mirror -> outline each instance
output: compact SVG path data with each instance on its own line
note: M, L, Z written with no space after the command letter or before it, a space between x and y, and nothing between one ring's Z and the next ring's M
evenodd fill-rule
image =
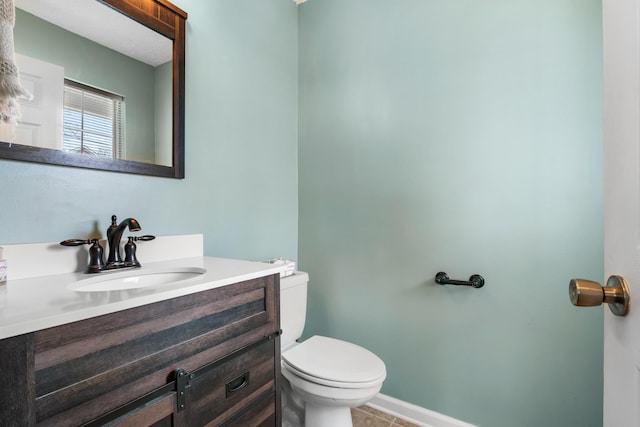
M21 103L23 119L10 137L0 135L0 158L165 177L184 178L184 78L186 13L165 0L64 0L16 0L15 52L23 86L35 95L34 101ZM102 137L89 136L92 129L85 130L93 117L100 117L95 127L101 131L108 128L109 149L101 146ZM45 115L32 120L30 115L31 104L38 105ZM43 90L40 84L48 79L56 83ZM54 94L48 104L43 101L47 91ZM25 72L23 67L34 67L39 73ZM108 100L108 108L103 106L103 98ZM75 123L82 123L84 127L75 128ZM110 122L103 122L108 114Z

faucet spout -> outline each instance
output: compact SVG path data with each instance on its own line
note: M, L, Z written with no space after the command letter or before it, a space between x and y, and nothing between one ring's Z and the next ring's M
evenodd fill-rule
M124 231L127 227L131 231L137 231L141 230L141 227L137 220L133 218L127 218L118 224L116 215L112 215L111 219L111 223L106 232L108 241L109 251L107 262L107 269L111 268L115 268L122 265L123 261L120 252L120 243Z

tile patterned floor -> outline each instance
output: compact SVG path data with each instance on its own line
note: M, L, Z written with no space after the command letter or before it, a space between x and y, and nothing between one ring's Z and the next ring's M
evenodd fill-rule
M414 424L377 410L367 406L363 406L351 410L352 414L353 424L354 427L420 427Z

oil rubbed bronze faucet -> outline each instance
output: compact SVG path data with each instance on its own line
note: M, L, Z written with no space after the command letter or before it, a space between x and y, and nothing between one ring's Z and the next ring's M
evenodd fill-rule
M131 231L140 231L141 227L137 220L133 218L127 218L118 225L116 215L112 215L111 220L111 224L108 228L106 233L109 252L106 264L103 260L103 249L98 238L89 240L79 239L68 239L59 243L64 246L77 246L87 244L92 245L89 250L89 264L85 272L88 273L97 273L108 270L123 268L140 267L141 265L136 257L136 248L135 241L147 241L154 240L155 236L150 235L140 236L132 236L128 237L128 242L125 246L125 256L124 260L121 258L120 245L124 230L128 228Z
M109 250L106 267L106 269L112 269L125 267L129 266L122 260L120 252L120 243L124 231L127 227L131 231L140 231L141 227L137 220L133 218L128 218L117 224L117 215L112 215L111 219L111 223L106 232Z

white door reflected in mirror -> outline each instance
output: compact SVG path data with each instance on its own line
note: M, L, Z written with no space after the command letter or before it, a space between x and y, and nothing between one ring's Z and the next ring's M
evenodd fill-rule
M21 116L18 126L0 125L0 139L18 144L62 150L62 137L64 68L60 66L16 53L15 57L23 87L34 97L30 100L22 99L18 100Z

